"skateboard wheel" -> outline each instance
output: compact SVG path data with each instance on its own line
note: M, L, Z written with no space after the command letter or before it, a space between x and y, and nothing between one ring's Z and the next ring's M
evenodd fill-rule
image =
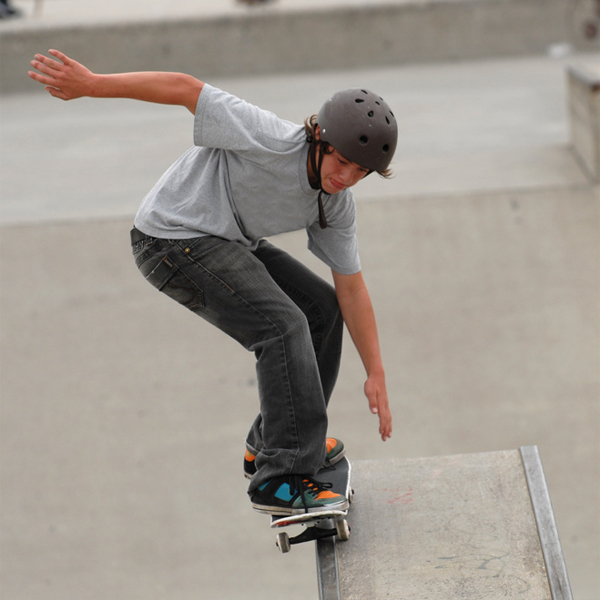
M286 553L290 552L291 548L290 539L288 533L282 532L277 535L276 545L282 553Z
M341 541L345 541L349 540L350 534L350 527L348 521L344 519L336 522L336 529L338 537Z

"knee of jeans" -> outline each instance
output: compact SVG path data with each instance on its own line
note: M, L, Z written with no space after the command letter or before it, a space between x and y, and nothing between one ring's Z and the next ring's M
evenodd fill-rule
M297 311L292 318L288 320L284 328L282 328L282 336L290 338L295 338L299 340L304 339L310 340L310 329L308 321L305 315L301 311Z
M312 345L311 340L311 332L308 320L302 311L294 309L288 312L283 319L279 320L271 331L269 337L282 339L286 344L288 343L294 347L295 351L299 351L304 347L308 348Z

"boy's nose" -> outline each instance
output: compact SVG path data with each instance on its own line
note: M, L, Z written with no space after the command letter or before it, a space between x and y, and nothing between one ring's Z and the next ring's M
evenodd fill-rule
M341 183L348 184L352 181L353 177L353 169L350 167L345 167L340 170L339 178Z

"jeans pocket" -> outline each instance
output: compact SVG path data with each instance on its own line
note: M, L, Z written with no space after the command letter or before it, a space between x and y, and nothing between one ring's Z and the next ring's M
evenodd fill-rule
M148 260L139 267L142 273L148 282L160 291L192 311L197 312L205 307L204 294L203 290L189 277L167 256L162 256L158 262L152 260Z
M141 270L142 265L150 258L157 253L159 248L155 247L160 244L160 240L154 239L156 238L147 237L132 244L132 251L136 265Z
M179 269L175 264L171 262L167 256L165 256L157 263L151 260L148 260L139 266L140 270L149 283L150 283L159 290L162 291L165 286L168 282L175 274Z

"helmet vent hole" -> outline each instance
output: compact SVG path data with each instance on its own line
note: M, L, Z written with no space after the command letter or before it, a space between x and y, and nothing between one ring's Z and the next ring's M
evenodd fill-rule
M374 116L374 111L370 111L366 114L368 114L368 117L373 118Z
M368 137L363 135L359 139L360 144L364 146L368 144Z
M364 99L358 98L356 100L355 98L355 103L359 104L364 102Z
M386 122L389 126L390 125L390 121L388 117L385 117Z
M382 149L384 153L388 153L389 151L389 145L387 144L385 144Z

